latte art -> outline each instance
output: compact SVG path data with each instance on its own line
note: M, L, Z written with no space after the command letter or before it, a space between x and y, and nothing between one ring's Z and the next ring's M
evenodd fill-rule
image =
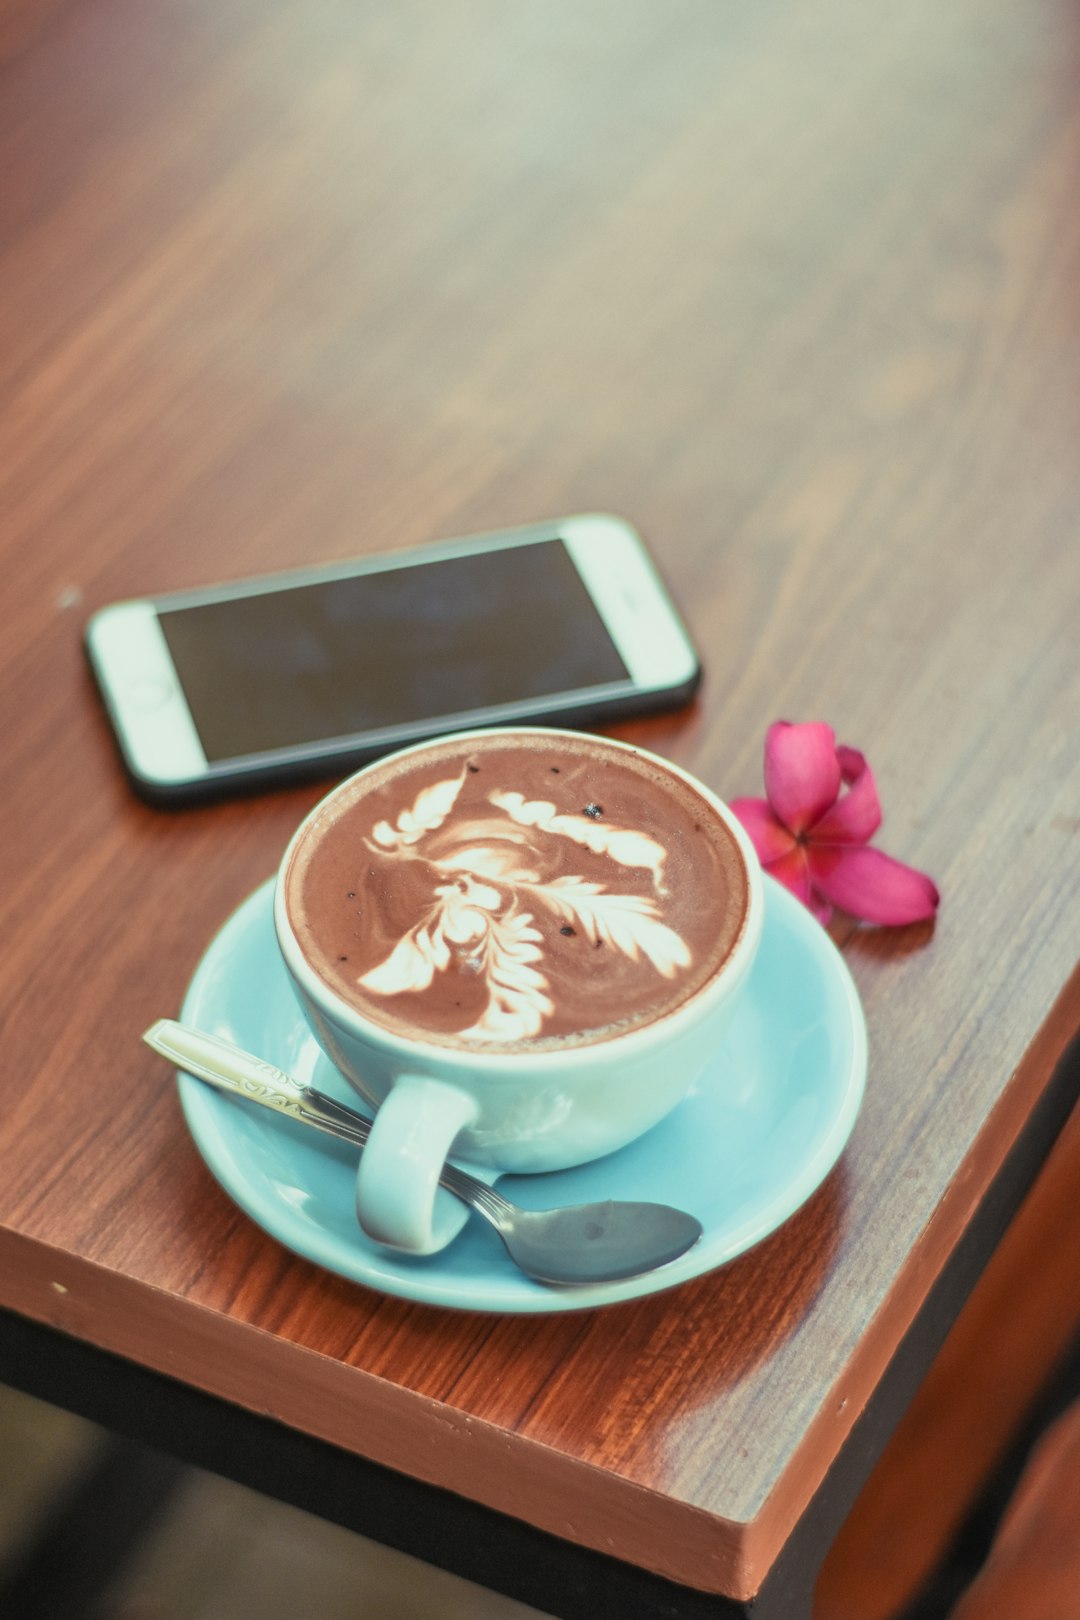
M474 973L482 980L487 1000L477 1021L458 1033L467 1040L515 1042L539 1035L555 1009L544 969L544 932L536 926L536 913L546 911L558 919L564 937L580 933L595 947L606 945L636 962L646 959L668 979L691 964L691 955L683 939L659 918L656 902L650 896L613 892L577 873L560 872L550 841L564 837L620 866L645 868L658 886L665 857L664 847L643 833L605 823L600 806L590 806L578 815L561 813L552 800L527 801L521 792L495 788L486 799L505 819L456 820L449 838L438 837L465 784L464 772L421 791L414 805L402 811L394 828L383 820L373 830L374 844L392 860L426 859L443 882L435 882L430 907L383 961L358 981L376 996L425 991L438 971Z
M310 961L335 990L371 1018L411 1037L496 1050L594 1041L658 1019L693 995L727 958L742 926L747 904L745 872L733 836L716 812L691 786L647 759L594 738L451 739L367 772L310 827L294 854L287 884L289 911Z

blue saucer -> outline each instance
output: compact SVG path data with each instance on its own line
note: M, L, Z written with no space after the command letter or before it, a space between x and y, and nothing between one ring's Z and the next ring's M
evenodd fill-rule
M707 1073L672 1114L631 1146L579 1168L540 1176L503 1176L499 1187L512 1200L535 1208L610 1198L649 1199L681 1206L700 1218L705 1235L690 1253L647 1277L562 1291L536 1284L517 1271L494 1232L473 1217L449 1247L428 1258L413 1258L382 1250L365 1238L354 1217L355 1154L349 1147L180 1074L180 1096L188 1127L209 1169L238 1205L279 1242L312 1261L375 1290L441 1307L508 1313L545 1313L591 1308L664 1290L712 1270L764 1239L803 1204L837 1161L855 1122L866 1077L866 1035L862 1009L845 963L822 928L781 886L767 878L764 934L751 978ZM356 1105L357 1099L320 1051L301 1016L279 957L272 921L272 882L254 892L213 939L189 986L181 1017Z

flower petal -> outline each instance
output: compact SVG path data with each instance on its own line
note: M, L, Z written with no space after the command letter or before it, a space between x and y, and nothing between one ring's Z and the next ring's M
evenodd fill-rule
M813 889L805 847L795 844L787 854L768 865L767 871L812 912L823 925L827 924L832 914L832 906Z
M798 835L822 817L834 803L840 791L842 778L833 729L823 722L796 724L779 721L770 726L765 739L764 775L767 797L776 815L792 833Z
M934 917L939 901L939 890L927 875L873 848L811 845L807 850L811 881L822 896L851 915L871 923L898 926Z
M812 889L810 899L807 903L809 908L817 920L824 928L832 919L834 907L825 900L816 889Z
M748 834L763 866L767 866L791 851L795 843L794 837L776 817L766 799L754 798L738 798L729 802L729 807L741 823Z
M844 782L848 784L847 789L811 828L808 835L815 843L866 844L880 826L882 818L881 807L874 777L863 755L856 750L841 745L836 751Z

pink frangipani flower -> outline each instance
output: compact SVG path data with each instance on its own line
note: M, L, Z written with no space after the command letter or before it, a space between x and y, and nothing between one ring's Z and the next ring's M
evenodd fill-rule
M830 920L834 906L863 921L886 925L901 925L933 917L939 902L939 890L927 875L868 846L883 817L874 779L862 752L836 743L834 729L822 722L795 724L777 720L767 731L764 758L765 798L738 798L730 805L751 838L763 867L801 900L824 925Z

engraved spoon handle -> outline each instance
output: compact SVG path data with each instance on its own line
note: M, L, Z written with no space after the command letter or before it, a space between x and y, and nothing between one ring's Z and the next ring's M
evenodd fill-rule
M303 1122L320 1124L336 1135L345 1127L363 1144L370 1134L370 1122L364 1115L320 1094L315 1099L309 1088L270 1063L240 1049L228 1041L170 1019L160 1019L145 1032L142 1038L152 1049L184 1071L220 1089L229 1091ZM333 1103L333 1116L323 1117L324 1106Z
M224 1088L304 1122L320 1124L331 1133L362 1146L370 1135L371 1123L365 1115L312 1086L305 1085L267 1061L245 1052L226 1041L170 1019L158 1020L142 1037L154 1050L197 1078ZM445 1165L439 1182L495 1222L512 1216L515 1207L493 1188L452 1164Z

